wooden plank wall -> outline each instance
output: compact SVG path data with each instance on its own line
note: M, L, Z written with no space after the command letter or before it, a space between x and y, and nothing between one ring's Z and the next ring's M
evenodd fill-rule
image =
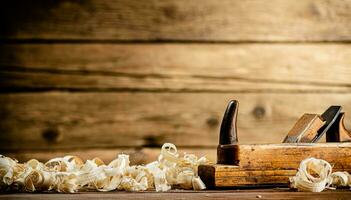
M227 102L232 98L240 101L239 122L239 142L244 143L265 143L280 142L299 116L306 112L321 113L331 104L342 104L346 113L346 125L350 125L351 95L351 0L306 0L302 1L288 0L165 0L161 1L153 0L141 1L134 0L46 1L42 0L26 1L14 0L5 2L0 9L0 117L0 154L13 156L23 161L33 157L45 160L51 157L70 153L79 155L86 159L97 156L109 161L121 152L131 153L133 163L141 163L156 159L159 146L166 142L173 142L184 151L207 155L214 161L220 121Z

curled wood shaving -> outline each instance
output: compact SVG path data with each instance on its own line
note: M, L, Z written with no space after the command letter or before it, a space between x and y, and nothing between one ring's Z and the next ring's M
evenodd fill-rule
M307 158L301 162L297 173L294 177L290 177L290 187L299 190L297 191L320 192L327 188L330 189L335 189L335 187L347 186L351 186L351 179L350 175L346 172L336 172L332 173L332 166L326 161L321 159L311 158Z
M145 165L138 165L130 166L129 155L121 154L114 160L106 165L101 159L97 158L83 162L78 156L68 156L52 159L44 164L34 159L22 164L13 159L0 155L0 189L32 192L37 191L48 191L52 190L57 192L70 193L87 190L106 191L116 190L137 191L151 190L162 191L167 191L173 188L178 188L200 190L206 189L205 185L197 174L197 168L200 164L204 164L210 162L204 157L198 158L192 154L185 154L180 156L175 145L170 143L165 143L162 147L158 160Z
M345 172L335 172L331 174L332 181L331 185L335 187L342 186L340 187L350 186L351 188L351 176L348 172L344 171Z

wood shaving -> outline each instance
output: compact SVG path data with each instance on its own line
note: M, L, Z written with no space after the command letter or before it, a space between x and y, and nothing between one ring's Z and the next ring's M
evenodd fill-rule
M293 177L289 177L290 183L290 187L298 190L299 191L316 192L320 192L326 189L335 189L336 187L351 186L351 176L346 172L336 172L332 173L332 166L326 161L321 159L311 158L307 158L301 162L297 174Z
M341 187L339 186L343 187L347 186L351 187L351 176L348 172L344 171L345 172L335 172L331 174L332 181L331 185L335 187Z
M158 160L145 165L138 165L130 166L129 155L121 154L114 160L107 165L99 158L88 160L84 163L78 156L67 156L60 158L54 158L45 163L42 163L34 159L22 164L16 160L0 155L0 189L3 191L7 190L33 192L36 191L55 191L65 193L73 193L79 191L93 190L102 192L115 190L136 191L152 190L161 191L167 191L173 188L204 190L206 186L197 174L197 169L199 165L209 163L206 157L199 158L192 154L184 154L184 156L180 156L175 145L170 143L165 143L162 147Z

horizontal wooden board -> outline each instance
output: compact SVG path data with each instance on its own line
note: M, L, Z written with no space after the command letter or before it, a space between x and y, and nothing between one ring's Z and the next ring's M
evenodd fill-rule
M77 194L36 193L16 194L0 194L0 199L9 200L15 199L16 200L39 200L43 199L62 200L83 200L90 199L113 200L117 199L132 200L143 200L147 199L154 200L175 199L190 200L201 200L205 199L210 200L233 200L240 199L245 200L266 199L277 200L275 199L288 200L296 200L300 199L309 200L313 200L317 199L322 200L338 199L343 200L349 199L351 191L347 190L328 190L319 193L305 192L295 192L285 188L276 188L272 189L228 190L208 190L202 191L182 190L172 190L168 192L155 192L151 191L141 192L125 192L121 191L111 192L81 192Z
M320 94L316 93L306 94L254 93L245 94L239 93L228 94L216 93L171 93L95 92L84 93L56 92L49 92L45 93L32 93L0 94L0 113L2 117L0 125L0 150L49 149L61 149L99 147L124 147L147 146L159 146L166 142L171 142L181 147L208 147L215 148L218 143L218 127L227 102L231 99L236 99L240 102L238 123L239 137L239 143L272 143L281 142L289 130L303 113L322 113L329 105L339 104L343 106L346 113L346 127L350 125L349 114L351 102L351 94Z
M351 170L351 143L340 143L318 144L310 145L312 144L291 144L286 143L282 144L267 144L245 145L238 145L239 152L238 154L239 166L245 169L253 169L257 170L266 169L297 169L301 161L309 157L313 157L323 159L333 164L334 169L341 170Z
M211 189L243 187L248 186L254 187L263 186L269 186L274 187L283 186L287 187L289 182L289 178L295 175L298 169L285 170L287 169L282 170L278 169L273 170L264 168L255 170L243 169L237 166L229 165L200 165L198 171L199 169L199 175L204 182L207 187Z
M166 91L224 92L337 92L342 93L351 91L351 58L351 49L349 44L219 44L116 44L24 44L20 45L0 45L0 78L2 82L0 88L4 91L29 90L64 90L105 91L109 90Z
M321 0L317 1L311 0L298 1L292 0L272 0L268 1L254 0L223 0L219 2L215 0L165 0L131 1L127 0L115 1L102 0L80 1L69 0L65 1L43 1L29 2L16 0L7 2L0 10L1 16L1 26L0 37L4 39L84 40L116 40L120 41L151 40L210 41L351 41L351 23L350 0L337 1Z
M108 163L117 158L118 154L129 154L130 163L131 165L138 164L146 164L157 160L160 153L161 148L148 148L136 147L134 148L102 148L80 149L59 150L43 151L28 150L26 151L12 151L2 152L1 151L2 155L16 159L20 162L25 162L31 159L36 159L42 162L45 162L53 158L66 156L67 155L74 155L80 157L83 161L97 157L101 159L106 163ZM178 148L178 151L182 156L184 152L194 154L199 157L204 156L211 162L214 163L216 162L216 150L213 148Z
M136 77L132 75L120 76L96 75L86 75L85 73L71 74L60 74L41 72L6 72L0 71L0 78L3 82L0 86L0 91L7 92L40 91L60 90L77 91L132 91L181 92L217 92L215 93L242 92L246 93L255 92L279 92L302 93L312 92L351 93L351 85L342 85L340 86L312 84L274 83L270 81L266 82L245 80L212 78L200 77L177 76L167 77L154 77L150 74L145 77Z

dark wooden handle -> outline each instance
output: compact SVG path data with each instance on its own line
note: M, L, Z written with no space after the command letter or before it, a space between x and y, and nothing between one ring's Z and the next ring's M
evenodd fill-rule
M237 152L238 154L237 145L238 141L237 132L237 119L239 102L236 100L231 100L228 104L225 112L223 118L220 131L219 144L217 148L217 163L220 164L237 165L239 161L237 158Z
M237 133L237 124L236 126L237 119L239 102L236 100L231 100L228 104L221 124L220 133L219 144L222 145L231 144L235 144L238 142Z

